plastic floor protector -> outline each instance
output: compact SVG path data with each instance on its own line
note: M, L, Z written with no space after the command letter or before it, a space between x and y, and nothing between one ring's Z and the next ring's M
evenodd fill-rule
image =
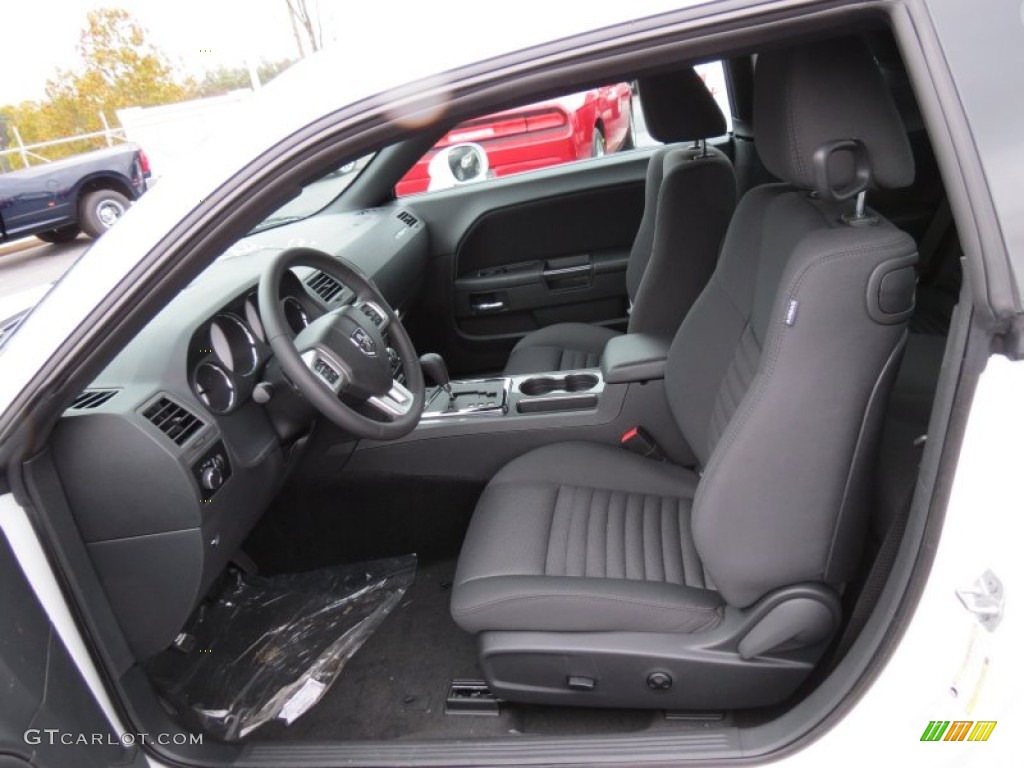
M166 652L148 665L151 678L163 696L182 710L193 712L206 731L228 741L242 738L274 718L290 724L320 700L351 658L397 604L414 580L417 556L411 555L306 572L265 577L231 573L221 591L203 604L184 630L196 640L189 653Z

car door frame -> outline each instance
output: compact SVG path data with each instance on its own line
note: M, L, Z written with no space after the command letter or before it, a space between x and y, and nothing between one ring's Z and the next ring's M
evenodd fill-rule
M84 384L99 365L97 358L102 353L107 353L143 324L146 311L166 297L168 291L177 290L203 266L201 256L218 243L217 237L202 227L213 217L232 214L225 201L236 200L241 193L256 190L261 177L257 173L246 183L234 177L223 186L224 197L204 211L195 213L182 221L180 229L161 241L138 265L138 272L128 276L139 279L136 291L146 291L145 295L128 293L129 307L109 296L91 308L89 316L98 320L96 332L107 332L107 341L87 351L74 348L84 341L80 330L61 343L59 351L68 354L63 359L56 356L45 365L32 368L33 384L12 400L12 410L24 414L30 403L39 405L41 410L52 415L60 406L46 407L46 396L76 384ZM820 736L852 707L857 705L865 688L883 669L887 657L885 643L898 643L902 627L890 627L884 638L875 638L883 652L868 661L860 658L859 690L843 692L842 704L815 719L795 736L791 729L786 735L789 741L778 748L795 749ZM914 23L925 24L927 19L906 16L909 11L903 5L888 8L899 28L914 30ZM927 580L929 560L927 549L907 567L920 584ZM566 743L566 757L571 755L570 748L585 749L588 741L595 741L589 737ZM744 734L743 747L748 757L753 749L763 749L764 742L755 743ZM352 152L359 140L343 136L339 143L344 151ZM299 157L303 136L296 138L289 150L293 158ZM297 178L304 168L298 159L288 178ZM31 438L23 433L15 445L31 444ZM681 12L677 17L684 25L693 17ZM664 751L659 753L666 761L680 756ZM199 231L185 235L189 224L199 225ZM915 37L910 36L908 46L912 53L915 49ZM254 170L265 171L272 161L267 161ZM946 176L948 183L958 177L956 172ZM316 163L318 167L326 164L321 156ZM939 455L937 447L931 454L937 461ZM183 235L178 242L173 242L173 235ZM175 261L181 269L168 269ZM355 151L367 148L361 143ZM742 9L743 5L737 2L734 7ZM955 455L946 459L955 463ZM894 596L898 603L902 593ZM940 441L945 435L936 435Z
M127 732L116 713L98 672L86 649L38 539L22 506L16 502L12 493L0 490L0 602L6 620L0 628L0 679L7 678L5 705L0 712L0 754L41 768L73 764L81 766L149 765L138 743L143 736Z

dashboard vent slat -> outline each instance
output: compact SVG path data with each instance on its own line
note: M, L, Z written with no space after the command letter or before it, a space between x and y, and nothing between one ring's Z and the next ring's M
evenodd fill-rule
M79 410L94 409L104 404L116 395L118 390L85 390L77 396L71 404L70 409Z
M200 419L183 407L165 397L161 397L144 411L143 415L163 432L177 445L182 445L206 425Z
M396 217L405 224L410 227L415 227L419 220L414 216L406 211L401 210L397 212Z
M329 275L323 272L318 272L307 280L307 284L324 302L329 303L342 292L343 286L339 282Z

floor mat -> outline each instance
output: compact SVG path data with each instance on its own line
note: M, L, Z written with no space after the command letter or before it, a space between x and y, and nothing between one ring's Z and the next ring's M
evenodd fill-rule
M277 720L253 733L249 741L332 741L412 739L464 739L505 737L520 734L582 734L635 732L665 725L660 712L591 709L503 704L499 716L444 715L444 702L451 679L481 679L475 638L455 625L449 613L450 589L456 566L455 559L419 565L414 585L359 652L352 658L338 681L317 705L290 727Z
M455 569L455 559L422 565L417 571L416 581L366 645L351 660L339 680L318 705L291 726L276 721L253 735L254 740L371 740L400 738L404 736L443 737L451 735L451 720L474 721L455 724L461 735L494 735L497 724L490 718L453 718L444 716L444 701L451 678L480 678L475 638L457 627L449 616L450 588Z
M316 704L337 679L348 661L402 599L415 574L415 555L268 577L230 573L222 589L201 606L185 630L194 640L194 647L187 654L170 651L155 658L147 667L152 680L168 702L197 719L206 731L226 740L240 739L276 717L291 723Z

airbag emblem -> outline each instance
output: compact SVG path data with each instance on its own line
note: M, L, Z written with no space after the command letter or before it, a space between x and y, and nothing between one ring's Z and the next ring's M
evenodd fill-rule
M369 357L377 357L377 346L375 342L365 330L361 328L356 328L351 334L350 339L354 345L358 347L362 353Z

